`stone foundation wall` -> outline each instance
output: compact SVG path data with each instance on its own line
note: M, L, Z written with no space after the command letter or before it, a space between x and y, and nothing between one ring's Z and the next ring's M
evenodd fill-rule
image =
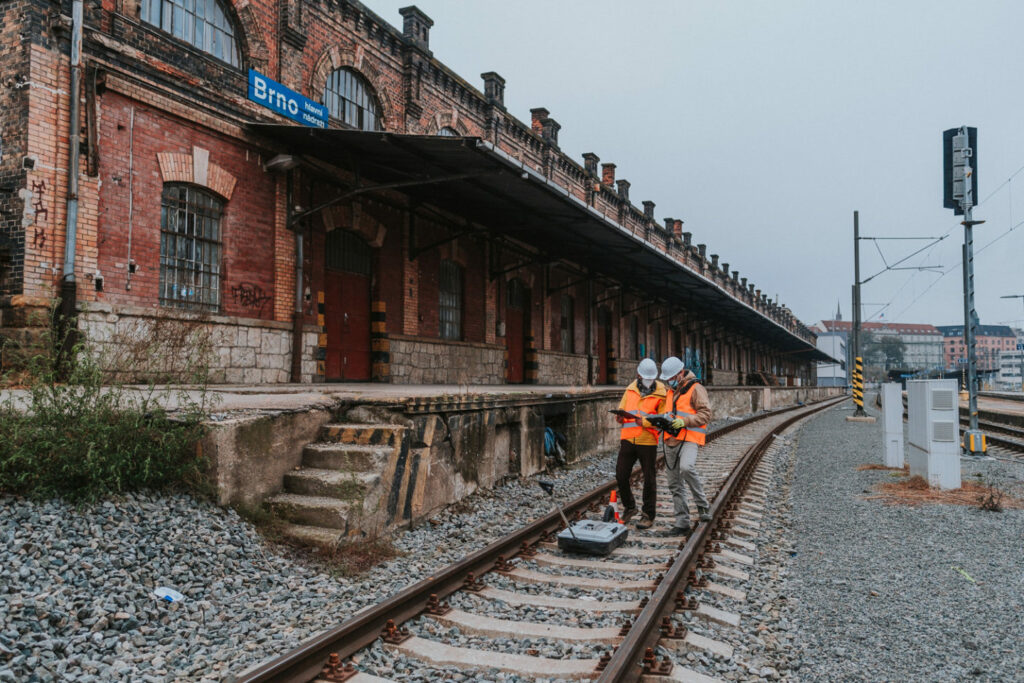
M104 367L117 374L121 381L140 382L149 380L188 382L196 377L196 372L208 367L210 383L249 384L289 383L291 376L293 331L289 323L216 315L197 315L160 308L113 307L107 304L93 302L81 307L78 326L85 341ZM302 334L302 361L300 382L312 382L316 371L315 354L317 339L315 330L307 329Z
M587 380L587 357L582 355L538 350L538 376L537 383L543 385L577 386L585 384Z
M505 380L504 348L499 346L473 343L447 341L395 335L389 338L390 352L390 382L400 384L429 384L482 385L503 384Z

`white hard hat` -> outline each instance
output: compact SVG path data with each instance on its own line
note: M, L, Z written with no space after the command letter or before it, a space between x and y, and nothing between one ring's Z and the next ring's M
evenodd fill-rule
M685 365L678 357L670 356L662 361L660 379L664 380L668 380L674 377L684 369Z
M639 364L637 368L637 373L641 378L651 380L656 379L658 375L658 371L656 363L651 358L644 358Z

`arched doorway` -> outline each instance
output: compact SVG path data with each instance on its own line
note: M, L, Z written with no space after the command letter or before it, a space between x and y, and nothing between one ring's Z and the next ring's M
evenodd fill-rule
M358 235L340 228L327 233L325 244L325 320L327 339L325 370L327 381L368 381L371 377L370 309L371 249Z
M508 364L506 378L509 383L525 383L526 340L530 327L529 313L530 309L530 292L524 286L520 279L516 278L507 282L506 307L506 332L505 339L507 350Z

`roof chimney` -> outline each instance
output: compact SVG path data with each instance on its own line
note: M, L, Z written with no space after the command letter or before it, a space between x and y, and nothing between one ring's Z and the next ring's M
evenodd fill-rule
M655 202L650 200L646 200L642 202L644 210L644 216L646 220L650 221L654 221L654 214Z
M715 254L710 255L712 268L717 270L718 267L719 255Z
M724 274L727 279L729 275L729 264L723 262L722 265L722 269Z
M629 195L630 181L623 179L616 181L617 188L619 197L623 200L627 202L629 201Z
M534 133L541 135L543 127L543 121L548 118L550 113L546 108L538 107L530 110L531 114L531 126Z
M504 99L505 79L495 72L487 72L480 75L484 82L484 92L487 103L504 108Z
M692 232L682 232L683 245L687 248L691 246Z
M405 38L415 45L425 50L429 51L429 29L433 26L433 21L425 14L415 6L409 6L399 9L399 12L403 18L403 34Z
M547 143L554 147L558 147L558 134L561 127L562 126L553 119L549 117L541 120L541 136Z
M732 271L732 278L734 282L738 282L739 280L739 271Z
M705 244L698 244L697 247L699 255L701 259L705 259L706 255L706 250L707 248Z
M588 153L583 153L584 164L585 170L588 175L594 178L598 178L598 170L597 170L599 158L595 153Z
M601 180L603 184L610 186L615 184L615 171L616 165L613 163L601 163L602 173Z
M742 287L745 291L747 287L747 282L748 278L744 277L740 279L741 288Z
M678 239L682 240L682 229L683 221L680 219L675 219L673 225L673 235Z

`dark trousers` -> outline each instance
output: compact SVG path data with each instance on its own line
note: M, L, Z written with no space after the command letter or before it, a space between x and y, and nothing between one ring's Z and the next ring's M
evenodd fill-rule
M636 502L630 484L630 475L637 460L639 460L643 474L643 500L642 511L652 519L656 517L656 506L657 484L655 464L657 455L657 445L637 445L629 441L621 440L616 466L616 477L619 493L619 498L625 509L636 509Z

